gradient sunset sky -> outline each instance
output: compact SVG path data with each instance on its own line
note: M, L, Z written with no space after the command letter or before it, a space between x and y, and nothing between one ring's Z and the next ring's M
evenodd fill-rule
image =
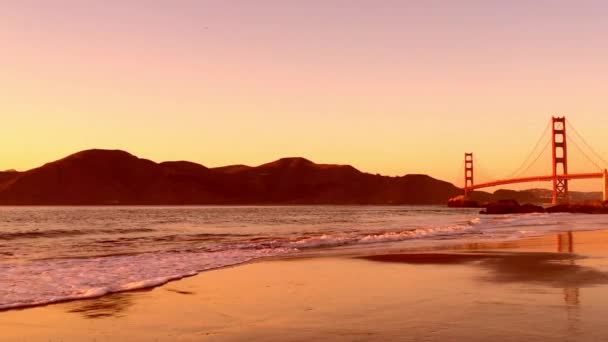
M239 163L256 165L287 156L302 156L320 163L350 164L364 171L392 175L426 173L441 179L460 182L463 153L473 151L483 170L495 177L507 176L522 162L553 115L564 115L596 150L608 160L608 43L608 3L603 1L424 1L288 0L146 1L142 0L66 1L0 0L0 90L1 135L0 169L28 169L86 148L122 149L151 160L191 160L210 167ZM571 171L596 171L571 149ZM551 173L548 162L536 173Z

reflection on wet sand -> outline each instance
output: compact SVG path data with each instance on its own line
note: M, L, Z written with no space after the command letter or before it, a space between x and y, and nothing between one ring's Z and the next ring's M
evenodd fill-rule
M172 288L166 288L165 290L167 291L176 293L184 295L195 295L195 292L189 291L180 290Z
M561 233L557 235L557 249L558 253L563 253L574 254L574 244L573 235L571 231L565 233ZM577 306L580 302L580 291L579 287L564 287L564 299L566 303L571 306ZM572 266L576 266L574 259L571 259L567 262Z
M138 296L144 293L150 292L153 289L140 289L133 291L116 293L101 297L79 301L67 302L66 305L67 312L80 314L88 319L93 319L113 317L122 317L126 315L129 308L135 304ZM164 290L182 295L195 295L195 292L176 289L168 287Z
M574 248L573 233L570 231L565 233L561 233L557 235L557 251L560 253L572 253L574 252Z
M573 253L573 234L570 232L557 235L557 252L539 252L480 250L476 251L435 253L413 253L374 255L359 257L370 261L413 264L440 264L444 265L465 263L478 266L488 271L481 276L482 280L502 283L509 282L532 283L554 287L566 288L570 294L575 293L574 289L582 287L603 284L608 284L608 273L592 267L579 265L575 261L588 258Z
M478 279L486 282L503 283L529 283L535 285L562 288L567 325L566 326L567 336L575 338L580 335L581 315L580 311L581 295L581 288L608 283L608 273L594 268L577 264L577 260L588 259L588 257L574 254L574 234L570 232L556 234L556 252L525 252L521 251L471 250L464 252L440 253L418 253L374 255L361 258L379 262L415 264L421 265L443 265L466 264L482 268L486 271Z
M88 300L71 302L67 307L69 313L78 313L88 319L92 319L112 317L120 317L125 315L128 308L134 304L134 296L137 294L133 292L127 292L123 293L117 293L98 298Z
M363 257L368 260L382 262L416 264L435 264L439 265L466 264L474 265L487 271L480 276L480 280L488 282L505 283L529 283L537 285L563 288L563 297L570 330L575 335L579 319L580 288L603 284L608 284L608 273L594 268L577 264L577 260L588 258L574 253L574 234L570 232L557 234L557 252L486 251L482 250L470 250L466 252L440 253L420 253L375 255Z
M570 336L578 336L580 328L580 288L576 286L563 287L564 300L566 305L565 307L568 325L567 330ZM574 254L574 243L573 234L570 230L569 232L561 233L557 235L557 252L561 253ZM570 265L575 266L576 260L572 259L568 261Z

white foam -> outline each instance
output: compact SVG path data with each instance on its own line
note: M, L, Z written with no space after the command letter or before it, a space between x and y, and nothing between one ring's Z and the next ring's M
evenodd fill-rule
M47 260L16 264L0 264L0 309L5 309L46 304L62 301L98 297L110 293L153 287L207 270L243 263L256 258L284 254L291 250L278 248L280 249L236 250L208 253L178 253L144 254L129 256L118 256L88 259Z
M333 247L353 243L357 238L347 236L333 235L328 234L324 234L320 236L311 237L292 242L290 246L297 248Z
M382 234L374 234L365 236L358 241L363 242L378 242L399 241L411 239L417 239L427 237L451 235L459 235L465 232L476 229L471 225L453 225L451 226L443 227L423 228L399 232L389 232Z
M333 247L347 245L402 241L413 239L418 239L428 237L454 235L458 235L475 230L474 223L470 221L468 224L452 225L445 226L410 229L399 231L393 231L369 234L362 235L354 234L337 234L331 235L325 234L292 242L289 246L297 248L310 248Z

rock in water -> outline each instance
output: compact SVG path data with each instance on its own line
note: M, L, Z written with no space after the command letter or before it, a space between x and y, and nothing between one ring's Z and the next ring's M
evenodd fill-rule
M513 200L499 200L501 201L491 203L486 206L486 209L479 212L482 214L489 214L493 215L500 214L513 214L536 213L542 213L546 210L541 206L529 204L520 205L517 201Z
M452 198L448 200L448 207L459 208L479 208L480 206L478 202L471 200L465 199L464 195L460 195Z
M587 201L585 202L560 204L547 208L547 212L552 213L576 213L599 214L608 214L608 201L603 202L601 201Z
M525 205L521 205L519 209L519 213L542 213L546 212L545 208L544 207L532 204L523 204Z

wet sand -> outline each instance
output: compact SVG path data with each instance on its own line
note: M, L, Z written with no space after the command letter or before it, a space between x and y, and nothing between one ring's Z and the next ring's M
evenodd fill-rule
M0 312L0 341L244 341L387 341L608 341L608 299L608 231L555 234L539 238L499 243L472 243L445 250L405 253L394 247L390 253L376 250L370 255L348 255L314 258L275 259L207 272L150 290L116 294L90 300L77 301L21 310Z

